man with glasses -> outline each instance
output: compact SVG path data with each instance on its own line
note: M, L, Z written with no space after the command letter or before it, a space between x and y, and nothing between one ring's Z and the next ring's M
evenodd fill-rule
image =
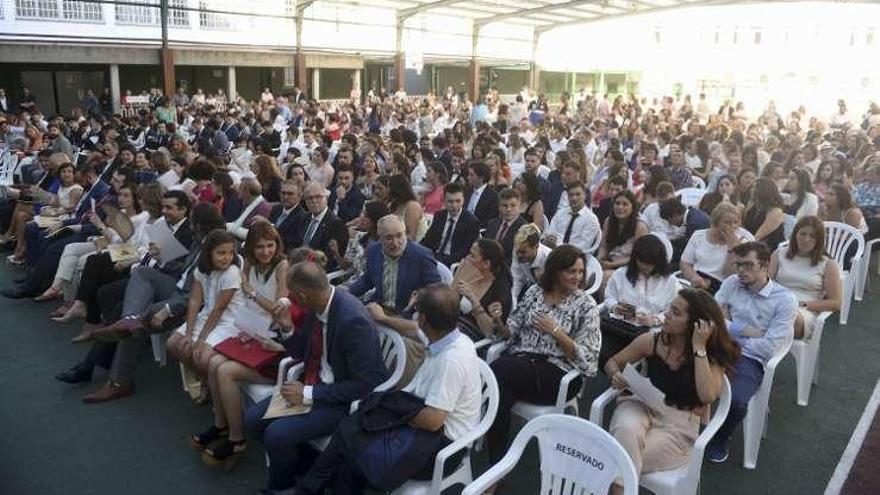
M729 439L746 415L749 401L761 385L764 375L764 368L770 359L793 338L795 313L798 302L792 292L770 279L768 273L770 250L761 242L747 242L732 248L736 273L723 282L715 297L724 310L730 334L736 339L741 349L741 355L731 379L732 401L730 411L724 423L708 445L709 461L716 463L724 462L729 457ZM706 354L695 353L694 359L706 359Z
M335 241L337 253L345 253L349 242L348 231L344 222L329 209L328 204L329 191L322 185L315 182L309 182L306 186L304 192L304 199L309 213L300 221L294 243L291 247L305 246L328 253L333 252L330 248L330 243ZM338 268L338 260L330 257L327 268L328 273Z
M274 206L267 220L274 225L278 231L285 246L293 246L295 241L296 231L302 219L306 214L305 210L301 204L302 192L299 186L295 181L288 179L281 183L280 199L280 203Z

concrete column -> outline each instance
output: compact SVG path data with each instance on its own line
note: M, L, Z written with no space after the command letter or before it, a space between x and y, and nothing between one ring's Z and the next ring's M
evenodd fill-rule
M605 92L605 73L600 71L598 75L599 75L598 84L596 89L596 93L601 97Z
M480 70L480 65L476 59L472 58L469 65L468 80L468 97L472 102L476 102L479 96Z
M163 83L164 94L172 98L176 90L176 80L174 60L174 50L167 48L162 48L160 54L160 58L162 67Z
M295 57L295 84L302 92L313 98L311 94L310 87L307 75L307 70L305 56L299 49Z
M227 101L230 103L234 102L237 98L237 89L236 70L236 66L229 66L227 69L228 73L227 88Z
M311 86L312 88L312 99L316 100L320 99L320 68L313 68L312 77L312 82Z
M538 67L536 62L532 62L530 67L529 78L529 89L537 94L539 92L540 80L540 70Z
M405 91L405 53L399 52L395 54L394 65L394 74L395 84L394 91ZM393 88L387 88L390 90Z
M352 89L353 93L357 95L357 99L359 100L361 96L362 91L361 84L361 76L362 72L359 68L353 71L352 80Z
M111 64L109 67L110 83L110 87L113 109L114 114L121 112L121 93L119 71L119 64Z

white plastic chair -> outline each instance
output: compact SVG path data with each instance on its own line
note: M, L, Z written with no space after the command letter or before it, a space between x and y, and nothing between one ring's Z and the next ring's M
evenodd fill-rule
M443 490L459 484L466 485L472 482L473 478L471 467L470 450L476 441L484 436L494 421L497 413L499 402L499 392L496 379L490 367L484 362L480 360L480 374L482 385L481 410L481 418L476 427L471 430L465 435L441 450L437 455L435 461L432 480L428 481L418 480L410 480L392 492L392 495L439 495ZM447 459L465 448L465 454L458 468L448 476L443 476L444 467Z
M440 276L441 282L447 285L451 284L453 280L453 274L449 267L437 260L437 269Z
M596 234L596 235L592 243L588 249L588 253L594 256L598 251L601 245L602 239L602 233L600 229Z
M622 478L624 495L638 495L638 483L635 469L628 454L613 437L596 425L581 418L555 414L550 414L533 420L526 424L516 437L505 456L475 481L465 488L461 495L480 495L514 469L520 459L527 444L534 438L538 439L541 479L540 494L545 495L582 494L606 494L616 478Z
M807 407L812 385L818 382L818 360L821 340L825 322L832 312L823 312L814 319L812 332L809 339L794 340L789 352L795 359L797 375L797 404Z
M690 457L687 463L676 469L642 474L638 483L656 495L695 495L698 491L705 448L726 419L731 403L731 387L726 375L723 380L723 388L716 408L709 423L705 426L697 438ZM604 423L604 412L608 405L620 395L621 391L610 388L595 399L591 407L590 421L602 427Z
M692 188L697 189L704 190L706 189L706 185L705 181L701 178L696 176L692 176Z
M167 363L167 350L166 343L167 337L165 333L152 333L150 336L153 355L154 359L159 365L164 367Z
M793 335L769 361L764 370L764 375L761 385L748 404L748 411L743 422L744 448L743 461L743 467L747 469L755 469L761 441L766 435L766 425L769 414L769 398L776 367L779 363L788 353L792 345Z
M867 286L869 279L869 275L871 260L873 253L874 246L880 243L880 238L870 240L866 241L864 254L860 264L860 272L858 276L855 297L856 301L861 301ZM880 263L878 263L878 269L877 274L880 275Z
M383 391L391 389L398 383L404 372L406 363L406 351L403 339L396 331L380 326L378 330L383 359L386 367L391 373L388 379L376 387L373 391ZM304 370L303 363L293 364L293 358L286 357L279 364L279 370L275 385L263 384L242 384L242 391L255 403L271 396L276 386L280 386L285 380L295 380Z
M674 249L670 240L664 233L660 232L652 232L648 234L656 237L663 243L665 250L666 254L667 262L671 263L674 253Z
M579 416L579 401L587 380L582 380L581 388L569 401L568 397L571 391L572 382L581 374L576 370L572 370L565 374L561 379L555 403L551 405L540 405L523 402L516 402L511 409L512 414L528 420L548 414L564 414L568 412L575 416ZM500 357L508 347L508 341L493 343L486 354L486 362L490 364Z
M603 277L603 270L601 264L594 256L590 255L588 259L585 276L588 281L590 276L593 276L592 284L586 290L586 294L592 295L596 293L602 285Z
M692 187L690 188L682 188L675 192L675 196L679 197L681 201L685 206L696 207L698 206L702 198L707 193L706 189L701 189Z
M841 271L841 279L843 286L842 304L838 320L841 325L846 325L855 289L857 275L860 273L860 266L865 248L865 241L863 235L855 228L847 224L839 222L824 222L825 230L825 243L826 251L837 263ZM851 259L851 266L849 270L844 270L844 264L846 260L846 255L853 242L857 242L857 249Z

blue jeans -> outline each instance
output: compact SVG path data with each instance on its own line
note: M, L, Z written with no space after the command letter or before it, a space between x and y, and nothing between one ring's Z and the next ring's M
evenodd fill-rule
M342 408L323 408L314 406L311 412L303 415L291 416L267 420L262 419L269 405L271 398L267 398L251 407L245 413L245 427L254 433L262 443L269 458L269 477L268 488L274 490L283 490L295 485L297 476L304 475L308 468L302 457L304 448L307 452L312 448L307 445L307 441L331 435L335 430L339 422L346 416L347 410Z
M746 416L749 401L761 385L764 374L763 363L742 355L736 365L731 381L732 400L730 410L724 423L710 442L716 444L726 445L734 432Z

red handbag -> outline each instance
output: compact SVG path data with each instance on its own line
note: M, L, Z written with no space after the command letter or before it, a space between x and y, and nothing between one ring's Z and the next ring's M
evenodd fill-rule
M239 337L231 337L226 339L214 346L214 350L226 357L253 369L270 378L274 378L277 366L282 356L281 352L273 351L265 349L259 341L253 339L243 342Z

